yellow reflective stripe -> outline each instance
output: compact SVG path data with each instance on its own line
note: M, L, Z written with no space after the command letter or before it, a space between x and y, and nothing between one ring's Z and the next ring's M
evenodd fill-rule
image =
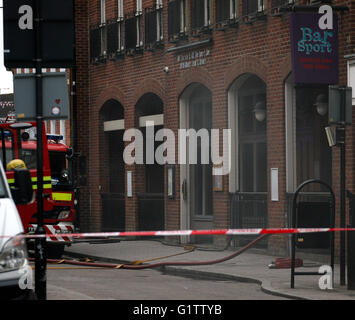
M52 185L50 184L44 184L43 187L43 189L51 189L52 187ZM37 185L32 185L32 187L35 191L37 189Z
M53 200L60 201L71 201L72 199L72 194L70 193L52 193L52 196Z
M51 181L51 176L44 176L43 179L43 181ZM31 177L32 182L37 182L37 177Z
M16 182L15 181L15 179L7 179L9 184Z

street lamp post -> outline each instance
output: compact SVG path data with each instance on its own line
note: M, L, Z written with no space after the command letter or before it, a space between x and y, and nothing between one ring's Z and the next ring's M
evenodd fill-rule
M40 0L35 0L35 40L36 54L35 58L36 70L36 113L37 135L37 228L35 232L38 235L45 235L43 211L43 133L42 135L43 126L42 122L43 118L43 102L42 97L43 93L42 76L42 63L41 40L41 33ZM42 300L46 300L46 238L41 237L35 239L35 291L38 299Z

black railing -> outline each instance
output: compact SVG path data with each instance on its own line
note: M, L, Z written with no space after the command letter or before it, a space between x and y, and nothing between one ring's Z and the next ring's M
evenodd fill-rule
M101 193L102 207L102 231L125 231L125 195L120 193Z
M154 193L142 193L137 195L138 197L138 230L145 231L164 230L165 226L164 217L164 195L159 193L158 194Z
M246 192L241 193L239 192L230 195L231 228L265 228L268 226L267 203L267 193L259 192L252 193ZM237 236L234 240L234 245L238 246L242 246L246 244L257 236ZM267 243L266 239L259 242L259 247L266 247Z

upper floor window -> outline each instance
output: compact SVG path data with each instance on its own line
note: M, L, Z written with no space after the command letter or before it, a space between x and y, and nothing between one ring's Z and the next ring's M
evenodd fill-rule
M109 58L114 60L118 57L122 57L124 53L124 33L123 35L124 27L124 19L123 4L123 0L118 0L117 5L117 19L107 22L107 54Z
M133 14L130 14L126 15L125 24L125 45L126 53L130 55L138 52L142 52L143 44L142 34L141 29L141 24L142 16L141 14L137 15L137 13Z
M101 0L100 3L100 37L101 47L100 54L105 57L107 49L106 28L106 5L105 0Z
M238 4L237 0L216 0L216 22L217 26L222 26L227 25L233 23L237 20L238 14Z
M251 20L248 18L257 16L259 14L263 14L266 7L266 0L243 0L242 5L242 14L244 18L244 20Z
M187 29L186 26L186 0L170 0L168 3L168 35L169 41L173 41L177 40L185 35Z
M282 12L282 9L286 8L289 6L290 6L294 5L296 1L294 0L271 0L271 14L273 14L274 15Z
M162 4L158 0L154 8L146 8L145 11L145 49L153 49L157 47L162 45L163 36L162 17Z
M204 30L209 30L211 23L211 0L190 0L190 4L191 26L191 30L193 34L197 32L206 31Z

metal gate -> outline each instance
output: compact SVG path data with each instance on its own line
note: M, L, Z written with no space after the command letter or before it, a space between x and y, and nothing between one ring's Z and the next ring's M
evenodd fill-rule
M237 193L231 194L231 201L230 205L231 215L231 228L267 228L268 221L267 216L267 198L268 194L265 192L246 192L242 193ZM233 241L233 246L241 246L245 245L257 237L251 235L249 236L237 236ZM267 239L258 242L257 246L264 248L267 246Z
M165 225L164 220L164 195L161 193L139 193L138 196L138 230L145 231L164 230Z
M121 193L101 193L102 205L102 231L125 231L125 195Z

